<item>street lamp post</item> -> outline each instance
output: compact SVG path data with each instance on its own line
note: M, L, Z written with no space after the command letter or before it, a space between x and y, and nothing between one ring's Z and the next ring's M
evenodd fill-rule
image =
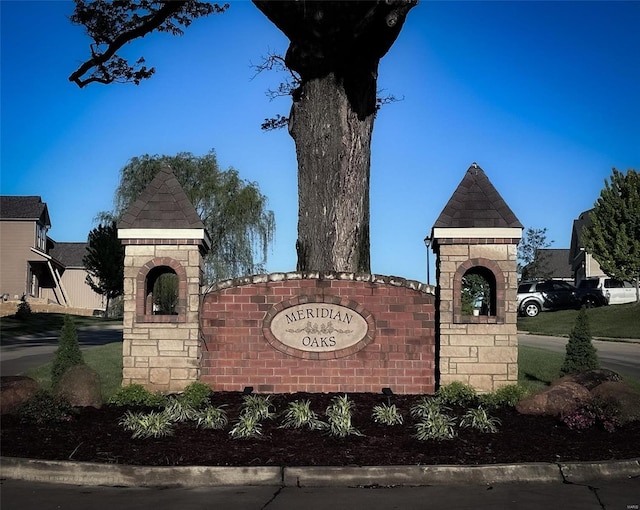
M430 283L430 265L429 254L431 242L431 238L428 236L424 238L424 243L426 248L427 262L427 285L431 284Z

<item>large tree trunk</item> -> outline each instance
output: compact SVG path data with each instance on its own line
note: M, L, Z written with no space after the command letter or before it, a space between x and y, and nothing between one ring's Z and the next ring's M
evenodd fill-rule
M352 107L341 80L333 73L309 81L303 85L299 100L294 101L290 122L290 132L295 141L298 161L298 182L299 206L297 250L298 254L298 270L370 271L369 212L370 148L375 106L375 80L371 71L363 70L361 94L370 104L370 113L361 117Z
M294 94L289 126L290 132L295 141L298 163L299 213L297 250L299 271L329 270L370 273L369 209L370 142L376 109L376 87L378 63L396 39L409 10L416 4L418 0L320 1L285 2L265 0L253 0L255 4L291 41L285 60L286 65L300 76L301 84Z

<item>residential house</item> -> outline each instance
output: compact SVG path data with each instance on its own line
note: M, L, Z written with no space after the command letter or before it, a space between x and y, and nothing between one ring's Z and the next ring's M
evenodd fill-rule
M66 307L85 309L104 309L103 298L92 290L85 281L87 273L82 264L82 259L86 250L86 243L56 243L47 234L52 225L47 205L39 196L0 196L0 294L4 300L17 300L24 296L32 302L57 304Z
M605 276L605 274L599 264L591 254L585 250L582 236L584 227L591 225L590 213L594 210L583 211L575 221L574 219L569 254L568 258L574 276L574 280L576 285L582 280L587 278Z
M573 283L574 280L572 268L569 262L570 249L550 249L540 249L536 250L536 260L531 264L524 268L523 274L527 274L529 268L535 268L534 270L540 278L547 278L566 281Z

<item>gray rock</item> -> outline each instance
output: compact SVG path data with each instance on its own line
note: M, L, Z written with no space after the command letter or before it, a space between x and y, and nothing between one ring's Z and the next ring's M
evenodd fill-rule
M516 406L516 410L522 414L560 416L568 414L572 412L582 405L590 400L591 396L589 391L584 387L574 382L566 381L546 388L539 392L524 398Z
M640 420L640 393L636 392L627 384L623 382L608 381L601 384L591 391L592 397L602 399L606 401L610 401L614 403L620 412L619 417L620 423L623 425L632 421Z
M59 383L57 391L58 395L68 400L71 405L78 407L88 407L101 408L103 401L101 391L100 379L98 373L86 365L76 365L69 368L63 375Z
M552 386L569 381L579 384L589 390L591 390L604 383L609 381L616 382L622 381L622 379L616 372L606 369L595 369L579 373L565 376L553 382Z
M35 380L25 376L2 376L0 379L0 414L7 414L14 413L20 406L23 403L33 396L41 387Z

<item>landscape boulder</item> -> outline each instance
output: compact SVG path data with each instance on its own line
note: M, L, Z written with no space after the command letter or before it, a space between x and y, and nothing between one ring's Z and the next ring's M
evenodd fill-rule
M15 412L20 406L23 403L34 395L40 388L39 384L35 380L25 376L2 376L0 379L0 414L9 414Z
M100 379L98 373L86 365L81 364L70 367L62 376L58 385L57 394L66 399L73 407L88 407L101 408L103 401L101 391Z
M590 400L591 396L589 391L581 385L570 381L566 381L546 388L539 392L524 398L516 404L516 409L520 414L535 415L562 416L570 413L574 411L582 405Z
M607 401L613 402L619 411L618 419L622 425L630 422L640 420L640 393L634 390L627 384L623 382L608 381L599 385L591 391L592 397L601 399Z
M565 382L574 382L584 387L589 391L606 382L619 382L623 380L616 372L606 369L594 369L578 373L565 376L558 379L552 383L552 386L564 383Z

